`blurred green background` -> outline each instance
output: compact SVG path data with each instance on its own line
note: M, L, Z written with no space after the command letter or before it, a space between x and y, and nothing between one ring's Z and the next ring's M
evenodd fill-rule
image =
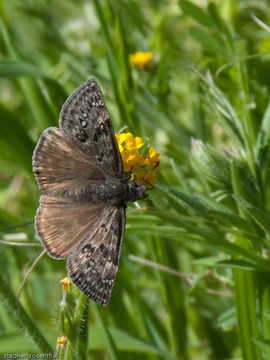
M120 0L76 0L1 0L0 8L0 241L0 353L45 353L59 351L56 342L58 337L66 336L68 340L60 352L60 359L182 359L186 360L223 359L240 359L257 360L270 359L270 329L269 238L270 224L269 201L269 155L270 109L269 102L270 68L270 3L265 0L252 1ZM57 126L60 109L69 94L83 82L93 77L99 82L116 133L124 126L161 153L161 170L156 187L142 205L147 210L133 212L135 206L129 204L126 230L119 270L111 302L104 308L89 302L73 288L65 311L59 306L62 296L59 281L66 276L65 261L56 261L45 255L38 263L25 284L18 303L16 297L25 274L41 251L40 247L12 246L11 243L38 243L33 224L40 194L32 172L32 153L41 132L49 126ZM130 55L139 51L152 51L153 57L143 68L130 61Z

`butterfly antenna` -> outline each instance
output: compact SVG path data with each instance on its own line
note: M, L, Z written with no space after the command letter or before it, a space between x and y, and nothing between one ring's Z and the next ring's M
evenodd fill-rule
M145 182L151 186L152 187L147 190L152 190L154 188L152 184L151 184L147 181L146 181L147 179L159 165L159 160L152 169L148 172L144 178L139 184L141 185Z
M42 251L35 259L31 266L27 271L24 276L24 278L19 288L17 296L17 298L18 300L20 296L22 291L23 287L25 284L30 274L39 261L46 252L46 250L42 250Z
M129 127L126 125L124 126L118 131L118 135L120 135L123 131L127 129Z

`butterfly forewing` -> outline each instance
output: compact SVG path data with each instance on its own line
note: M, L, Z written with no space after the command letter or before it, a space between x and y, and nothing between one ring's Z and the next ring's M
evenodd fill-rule
M99 225L98 229L76 247L69 256L67 262L67 267L72 280L88 297L102 305L106 305L109 301L111 297L118 268L122 242L125 226L125 212L124 208L109 207L104 210L102 219Z
M70 198L73 195L83 192L86 185L93 183L94 184L105 180L105 176L99 166L95 163L79 148L75 145L71 143L59 128L52 127L45 130L41 135L33 155L33 170L37 179L40 189L48 195L59 195L70 194Z
M60 127L71 142L76 145L105 171L108 176L122 178L123 174L123 167L121 157L118 148L108 112L106 108L102 93L99 86L96 81L92 79L82 84L67 100L63 106L60 115Z

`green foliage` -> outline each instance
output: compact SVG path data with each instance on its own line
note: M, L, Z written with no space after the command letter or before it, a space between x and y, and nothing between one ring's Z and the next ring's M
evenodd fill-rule
M2 0L0 8L0 225L0 353L46 353L59 351L59 359L177 359L186 360L223 359L270 360L270 288L269 284L270 178L269 31L270 11L268 1L212 1L108 0L79 1L49 0L26 1ZM65 262L43 257L30 275L18 301L16 295L25 274L41 249L33 246L11 246L13 242L39 244L33 228L33 222L40 194L32 172L32 153L41 131L49 126L58 126L59 111L67 96L84 81L93 76L101 85L116 133L125 125L136 136L140 136L161 153L161 171L155 187L139 211L132 203L127 209L127 224L119 270L111 302L105 309L87 299L75 286L71 286L65 306L60 306L61 296L60 280L66 276ZM153 58L143 69L130 62L129 55L137 51L153 51ZM57 337L66 336L68 340L61 350L56 344Z

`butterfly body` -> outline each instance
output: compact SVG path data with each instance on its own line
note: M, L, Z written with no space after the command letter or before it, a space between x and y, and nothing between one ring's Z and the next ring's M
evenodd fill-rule
M100 88L95 80L89 80L76 89L63 105L60 115L60 128L52 127L45 130L41 135L33 155L33 170L40 189L46 194L41 197L35 220L36 231L49 255L57 259L67 258L67 266L69 274L74 283L90 298L102 305L106 305L111 297L118 268L122 242L125 226L125 214L126 202L139 200L147 196L145 186L134 182L130 182L123 177L123 166L121 157L110 120Z
M94 183L91 181L83 186L80 190L72 191L68 190L62 194L64 198L69 198L75 201L88 201L96 203L101 202L105 202L110 205L118 207L122 206L126 207L126 202L130 201L133 202L144 198L147 196L146 191L146 187L143 185L123 179L108 178L102 183Z

